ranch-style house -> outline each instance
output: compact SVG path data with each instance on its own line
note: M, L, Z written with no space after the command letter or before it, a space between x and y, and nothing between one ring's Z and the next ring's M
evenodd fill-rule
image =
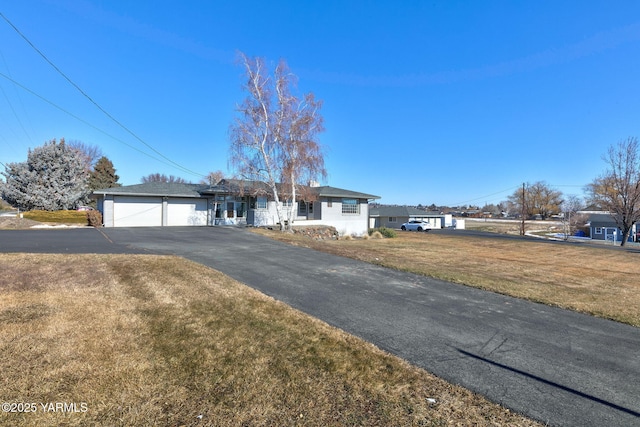
M103 226L108 227L239 225L260 226L275 226L278 222L275 202L267 185L262 182L224 179L215 185L154 182L95 190L92 194L103 217ZM369 218L368 203L379 196L327 186L299 186L297 201L285 200L281 202L284 210L293 210L294 225L325 225L335 227L341 235L362 235L368 232Z

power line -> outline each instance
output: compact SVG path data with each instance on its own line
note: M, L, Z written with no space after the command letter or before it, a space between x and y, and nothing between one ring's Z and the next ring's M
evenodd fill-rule
M447 206L457 206L466 205L472 202L481 200L485 200L497 195L510 191L514 191L517 189L521 188L521 184L514 186L507 189L490 194L483 196L478 197L464 201L456 203L450 204ZM556 184L558 185L550 184L546 184L551 188L567 187L572 188L584 188L586 185L564 184Z
M2 87L0 89L2 92L13 113L14 116L18 122L24 133L27 137L29 141L33 144L33 140L32 140L30 135L25 128L12 103L10 99ZM4 57L4 56L0 50L0 57L5 66L8 75L11 76L11 73ZM21 105L23 110L26 114L26 111L22 103L21 99L16 91L17 98ZM29 117L27 114L27 120Z
M87 99L104 114L115 123L140 142L164 159L176 167L186 172L203 178L206 175L191 170L179 164L167 157L145 141L119 121L103 108L95 101L63 72L42 52L0 11L0 16L15 30L17 34L27 42L40 56L64 78Z
M519 185L515 186L513 186L507 189L490 194L472 199L457 203L452 204L449 206L458 206L468 204L468 203L480 200L489 198L496 195L504 193L508 191L512 191L519 187Z
M10 81L22 89L33 95L77 120L92 128L134 150L152 159L170 166L170 164L146 152L139 149L95 126L83 119L68 111L51 101L45 98L21 84L8 76L0 72L0 76Z

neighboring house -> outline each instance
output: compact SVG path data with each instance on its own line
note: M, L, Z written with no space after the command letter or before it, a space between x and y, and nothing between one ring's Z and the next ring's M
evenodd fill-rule
M391 228L400 228L402 224L414 220L422 220L429 223L434 228L440 228L451 227L453 224L451 214L442 214L435 212L429 212L417 208L405 206L380 206L370 208L369 216L370 220L370 228L386 227Z
M598 240L621 241L623 237L622 231L617 225L613 216L607 213L598 213L594 214L589 214L587 225L589 227L591 239ZM633 225L629 238L629 241L634 241L634 237L640 229L637 224Z
M98 209L102 212L104 227L151 226L187 226L230 225L275 226L278 221L275 203L268 188L264 183L236 180L223 180L215 185L168 183L149 183L95 190L92 196L98 200ZM380 198L378 196L327 186L300 187L298 200L294 203L290 200L283 201L283 210L294 210L294 225L325 225L335 227L340 234L361 235L367 233L369 216L368 207L369 201Z

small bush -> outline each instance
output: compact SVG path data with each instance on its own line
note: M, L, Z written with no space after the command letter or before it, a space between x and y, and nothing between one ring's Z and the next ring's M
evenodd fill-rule
M380 233L383 236L387 238L393 238L397 236L396 231L393 229L385 227L380 227L378 228L369 230L369 235L371 235L376 232Z
M372 239L382 239L383 237L383 235L377 230L373 231L370 235Z
M86 212L71 210L48 211L40 210L31 210L33 211L24 212L23 217L32 220L42 222L81 224L86 224L87 218Z
M103 223L102 220L103 220L102 215L100 211L94 210L89 210L91 211L86 211L86 216L88 225L94 227L101 227Z

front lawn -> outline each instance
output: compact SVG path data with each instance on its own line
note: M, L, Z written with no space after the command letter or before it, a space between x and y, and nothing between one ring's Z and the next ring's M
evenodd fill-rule
M434 426L457 425L529 426L540 425L505 409L467 390L449 384L365 342L295 310L206 267L180 258L139 255L62 255L0 254L0 366L3 402L36 404L34 413L0 413L0 424L15 426L73 426L96 425L123 426L364 426Z

